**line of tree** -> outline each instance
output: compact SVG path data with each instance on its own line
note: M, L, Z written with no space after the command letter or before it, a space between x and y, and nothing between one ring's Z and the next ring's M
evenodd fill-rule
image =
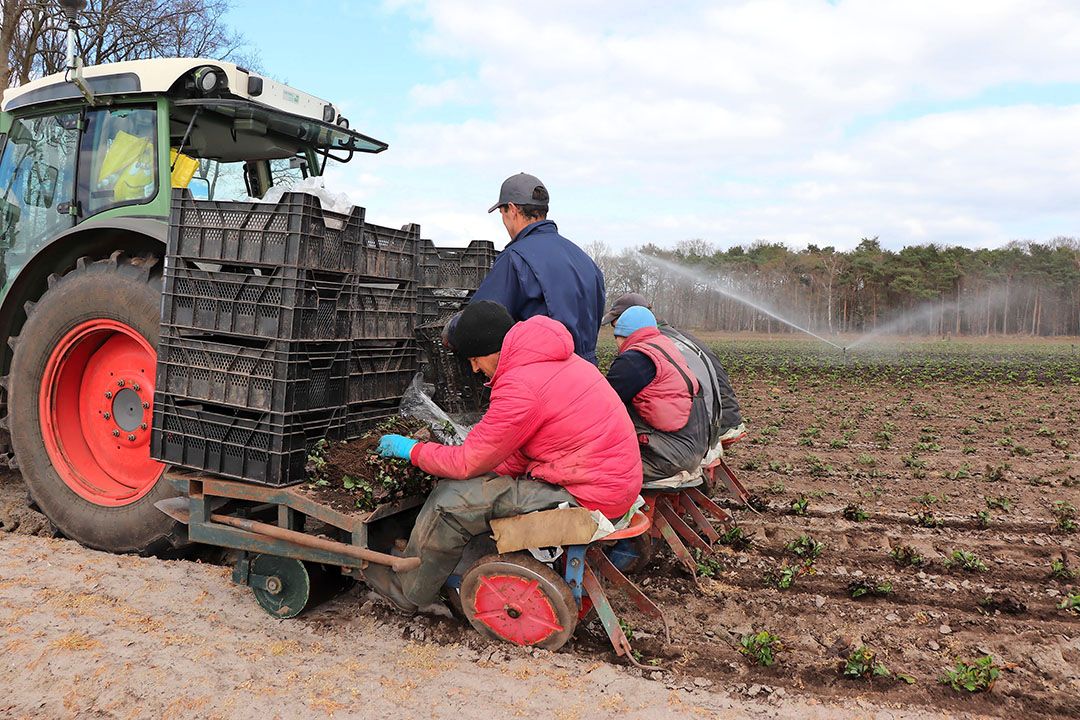
M242 35L227 25L225 20L231 5L230 0L89 0L79 17L79 51L87 65L162 57L205 57L231 61L258 70L258 57L246 44ZM56 0L1 0L0 14L0 90L27 83L33 79L61 71L66 61L66 38L67 22Z
M1080 335L1080 240L1060 237L1045 243L1017 241L996 249L971 249L930 244L906 247L898 251L883 249L877 237L862 239L856 248L847 252L813 245L795 252L781 244L763 242L721 250L702 240L684 241L671 250L650 246L615 253L599 242L587 248L605 274L609 298L631 290L645 295L658 313L676 325L718 331L795 332L794 328L771 316L770 312L818 334L873 332L896 334L979 335L999 334L1045 336Z

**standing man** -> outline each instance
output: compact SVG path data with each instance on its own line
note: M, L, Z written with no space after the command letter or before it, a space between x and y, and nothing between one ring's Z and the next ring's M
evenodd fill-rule
M521 173L507 178L502 184L498 201L489 209L489 213L498 209L511 241L499 256L473 297L472 302L484 300L496 302L503 306L516 322L540 315L551 317L566 326L573 339L575 353L596 366L596 342L605 306L604 278L601 271L589 256L575 244L559 234L556 224L548 219L549 193L541 181L533 175Z

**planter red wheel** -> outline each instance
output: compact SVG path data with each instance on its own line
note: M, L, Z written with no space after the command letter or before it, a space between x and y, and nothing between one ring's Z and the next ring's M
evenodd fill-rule
M47 452L58 475L71 490L90 502L105 506L125 505L139 499L155 485L165 466L150 458L149 448L156 353L143 336L122 322L100 318L80 323L60 341L49 357L45 367L39 397L42 438Z
M562 577L546 565L523 553L512 553L481 558L462 577L461 600L465 616L476 630L488 637L520 645L556 650L566 643L576 629L578 610L571 589Z

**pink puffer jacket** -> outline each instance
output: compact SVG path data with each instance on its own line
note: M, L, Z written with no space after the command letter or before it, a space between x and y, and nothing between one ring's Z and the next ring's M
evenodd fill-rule
M642 476L640 453L634 427L621 400L595 366L575 354L572 336L560 322L540 315L514 325L504 340L498 366L490 384L492 390L490 407L461 446L446 446L436 443L421 443L412 448L411 462L434 476L452 479L468 479L491 471L504 475L529 477L565 487L585 508L599 510L612 519L626 513L641 490Z

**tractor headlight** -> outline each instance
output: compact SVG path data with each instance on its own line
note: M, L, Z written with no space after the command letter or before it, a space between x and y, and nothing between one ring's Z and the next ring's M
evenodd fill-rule
M227 85L226 77L223 71L217 68L211 67L202 67L195 71L194 78L196 89L201 93L205 95L209 95L224 89Z
M333 123L337 115L336 109L332 105L328 104L323 107L323 122L328 123Z

